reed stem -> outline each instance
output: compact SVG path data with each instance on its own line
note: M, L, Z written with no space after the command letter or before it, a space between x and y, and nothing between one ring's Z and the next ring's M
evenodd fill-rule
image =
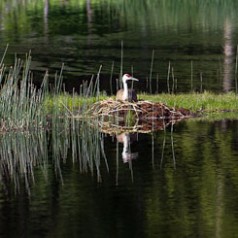
M119 80L120 88L122 88L122 81L121 81L123 74L123 65L124 51L124 44L122 40L121 43L121 56L120 71Z
M191 93L193 90L193 61L191 61L191 66L190 64L191 68Z
M175 84L174 71L172 66L172 94L174 94L175 88Z
M236 52L236 56L235 71L235 89L236 95L238 92L238 84L237 80L238 80L237 74L238 60L238 46L237 44Z
M157 74L156 77L156 93L159 93L159 74Z
M203 91L203 74L204 73L200 72L200 93L204 92Z
M170 85L169 81L170 77L170 66L171 68L170 64L170 60L169 63L167 76L167 88L169 95L170 93Z
M113 94L113 89L112 82L114 67L114 60L112 63L110 77L110 93Z
M149 92L152 93L152 76L153 72L154 58L155 51L153 48L152 52L151 61L150 69L149 82Z
M0 69L2 67L3 63L4 60L9 46L9 45L8 43L3 54L0 64Z

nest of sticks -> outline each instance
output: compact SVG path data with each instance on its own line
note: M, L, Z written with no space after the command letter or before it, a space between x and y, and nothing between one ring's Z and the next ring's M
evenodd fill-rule
M133 115L137 120L142 121L147 121L165 119L173 120L178 119L186 118L192 116L192 114L189 110L182 108L173 108L169 107L163 103L160 102L156 103L142 100L134 103L130 102L126 102L118 101L111 99L101 101L97 102L89 109L87 113L92 116L98 117L102 117L106 118L108 117L115 118L119 121L124 121L128 117L128 113Z
M90 120L94 125L97 124L103 132L111 134L117 134L121 132L133 132L138 131L142 133L147 133L160 130L164 130L167 126L172 125L176 122L182 119L187 118L192 116L192 114L189 110L182 108L171 108L161 102L155 103L148 101L139 101L135 103L118 101L111 99L100 101L92 105L92 106L87 112L87 116L91 118L97 120Z

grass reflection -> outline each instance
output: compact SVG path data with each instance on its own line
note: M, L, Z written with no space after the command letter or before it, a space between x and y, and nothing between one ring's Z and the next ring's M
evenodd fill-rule
M35 183L34 167L42 168L41 169L46 179L47 177L48 156L47 143L47 139L45 131L39 131L36 133L23 133L19 132L13 133L6 133L1 135L0 142L0 179L2 183L5 187L5 189L10 189L12 188L6 185L11 181L13 181L15 186L15 191L19 193L20 189L21 179L23 179L26 188L29 194L30 192L30 184Z
M116 166L117 175L116 184L118 184L119 164L122 162L128 164L133 182L133 160L137 160L140 155L137 147L133 148L139 141L139 134L126 132L118 134L110 134L110 138L116 138L117 142L115 145L117 151L113 156L118 161L113 165L112 161L108 161L108 153L105 149L105 137L108 137L104 130L101 132L100 123L96 120L92 123L85 120L78 120L74 118L66 117L62 120L58 119L57 123L54 124L50 130L39 130L31 132L19 132L3 133L1 137L0 150L0 170L1 182L5 184L10 181L14 182L15 191L20 191L20 185L19 181L23 178L25 187L30 195L30 185L35 183L35 169L42 170L42 175L47 182L48 177L48 173L54 173L63 184L65 179L62 172L62 168L70 160L72 164L77 165L78 169L81 174L90 174L96 178L97 182L102 182L102 170L108 174L115 169L110 166ZM174 151L173 142L173 132L171 128L170 135L171 143L165 142L169 136L164 132L161 162L160 166L163 167L164 153L165 147L170 146ZM152 145L152 154L154 154L154 146L156 142L154 135L152 135L154 142ZM175 156L172 150L174 166L175 166ZM53 171L50 171L52 165ZM120 142L122 146L118 146Z
M49 154L50 156L50 160L53 165L55 173L60 179L63 182L61 167L70 158L72 159L72 163L78 164L80 173L91 173L92 176L96 176L98 182L101 182L101 176L100 167L103 160L108 171L109 169L107 162L106 154L104 150L104 134L100 132L98 128L91 125L86 121L80 121L70 118L66 118L54 125L51 130L45 130L34 132L15 132L2 134L0 146L1 179L4 184L4 179L13 180L15 184L16 190L19 190L18 186L18 182L23 175L26 187L29 190L30 183L34 183L35 179L34 172L34 167L41 167L43 170L43 174L47 177L49 162Z
M93 127L86 121L79 121L74 119L68 118L68 120L64 120L62 124L56 128L52 130L52 140L51 144L52 148L52 155L55 161L58 162L63 160L64 162L68 157L72 157L72 163L78 163L80 172L85 173L90 172L93 176L96 175L97 181L101 182L101 175L100 170L101 162L101 158L104 158L105 163L108 168L107 161L104 150L103 142L104 138L102 133L97 128ZM56 169L57 167L60 173L60 164L56 164Z

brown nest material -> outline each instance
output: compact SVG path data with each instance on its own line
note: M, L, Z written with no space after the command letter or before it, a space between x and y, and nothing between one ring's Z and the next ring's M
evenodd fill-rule
M109 122L101 121L94 121L94 125L93 123L92 126L98 125L100 129L100 131L106 134L115 135L123 133L151 133L155 131L164 130L165 130L165 128L172 125L178 121L179 120L159 120L157 121L153 121L153 123L150 122L152 121L144 122L137 122L133 125L125 125L127 124L121 122L118 124L113 123Z
M126 102L116 101L112 99L107 99L109 100L105 100L97 102L87 111L88 115L98 117L110 117L115 118L119 121L124 121L128 117L128 113L132 113L137 120L142 121L165 119L173 120L186 118L192 116L192 114L189 110L182 108L173 108L169 107L163 103L160 102L156 103L148 101L139 101L135 103L130 102Z
M95 126L95 125L99 126L100 130L105 133L114 134L118 134L124 132L133 133L131 132L149 133L154 131L163 130L167 127L172 125L181 120L187 118L194 116L189 110L182 108L173 108L169 107L163 103L155 103L148 101L139 101L135 103L127 102L116 101L112 99L100 101L92 105L92 107L88 110L86 114L86 118L91 118L90 122Z

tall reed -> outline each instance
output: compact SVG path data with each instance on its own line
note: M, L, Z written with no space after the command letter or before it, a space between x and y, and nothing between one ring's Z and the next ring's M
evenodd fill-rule
M192 60L190 64L191 72L190 81L191 93L193 90L193 61Z
M153 72L154 58L155 50L152 51L151 62L150 69L149 78L149 82L150 88L149 89L149 93L152 93L152 76Z
M32 74L30 70L31 56L32 55L28 54L25 61L20 60L15 57L15 62L13 66L8 68L2 64L0 69L1 73L1 82L0 105L0 130L4 131L13 130L29 130L34 127L35 128L41 128L46 126L45 114L42 102L43 102L46 90L45 89L46 84L44 82L38 90L34 85L32 81Z
M238 84L237 80L238 80L237 74L238 60L238 45L237 45L236 49L236 53L235 68L235 89L236 95L238 92Z

